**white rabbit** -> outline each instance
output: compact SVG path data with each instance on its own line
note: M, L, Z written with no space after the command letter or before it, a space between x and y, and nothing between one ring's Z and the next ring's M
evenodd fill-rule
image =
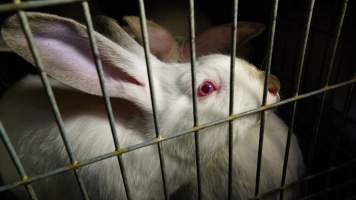
M113 140L103 104L98 80L85 27L70 19L48 14L29 12L27 14L37 47L46 72L52 77L51 82L64 122L69 143L77 160L88 159L114 150ZM116 118L116 127L121 146L126 147L146 141L154 136L151 104L143 50L139 45L116 24L112 24L112 31L116 32L110 39L98 33L95 35L103 64L105 81ZM28 76L6 92L0 102L0 117L29 175L37 175L66 165L69 161L47 99L39 79L33 76ZM160 133L165 137L180 131L192 128L192 100L190 63L163 63L150 54ZM200 124L227 117L228 111L230 56L215 54L198 58L196 65L197 99L199 120ZM246 199L254 194L259 132L259 115L255 114L234 121L233 199ZM200 131L200 142L201 168L203 199L222 199L227 197L227 142L227 123ZM132 199L163 199L163 193L157 147L153 145L123 155L123 162L125 166ZM169 195L173 193L186 184L196 187L196 178L194 136L191 134L162 143ZM266 124L262 162L260 192L266 192L280 185L287 128L281 120L272 112L268 112ZM124 199L125 195L116 157L111 158L79 169L82 176L91 199ZM242 59L236 58L235 78L235 95L234 112L238 113L256 108L261 104L263 89L264 73ZM52 177L32 184L41 199L79 199L79 192L72 172ZM33 64L33 59L16 15L6 20L2 28L2 33L7 44L11 49ZM297 180L303 171L303 162L297 140L293 135L291 145L287 175L287 183ZM0 148L1 174L7 184L19 180L5 150ZM279 87L276 81L271 81L268 103L273 103L279 100L275 90ZM22 198L25 193L14 190ZM194 191L190 196L193 200L196 195Z

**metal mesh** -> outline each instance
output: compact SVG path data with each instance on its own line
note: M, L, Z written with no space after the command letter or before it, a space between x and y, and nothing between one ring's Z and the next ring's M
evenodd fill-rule
M21 24L47 94L71 164L43 174L29 177L26 173L11 142L5 129L0 123L1 138L11 157L21 178L18 182L6 185L0 186L0 192L12 189L21 186L25 187L31 199L38 199L31 185L34 182L69 171L73 171L84 199L89 199L86 188L78 171L83 167L108 158L117 157L122 176L127 199L131 199L124 166L120 156L124 154L151 145L157 145L161 169L163 188L165 199L168 199L164 160L161 150L160 142L171 140L189 134L194 134L195 138L198 199L201 199L201 184L199 156L199 135L201 130L225 123L229 123L229 162L228 175L229 179L228 190L228 198L231 199L232 184L233 134L233 121L252 114L261 113L261 121L255 191L254 199L261 199L277 193L283 198L283 193L286 189L303 183L308 189L308 182L313 179L345 168L356 163L356 158L337 166L331 165L331 167L323 171L313 174L307 168L307 176L293 183L286 184L286 174L291 137L295 124L295 116L298 101L318 95L322 96L321 104L318 112L308 158L309 167L314 159L318 133L328 92L345 87L349 87L344 113L347 113L350 108L356 77L340 83L330 85L330 79L333 68L344 19L348 4L348 0L344 0L341 9L334 39L331 57L328 67L325 85L317 90L300 94L300 87L309 35L315 0L310 0L308 13L306 19L303 34L303 42L299 59L297 72L298 76L294 95L277 103L266 105L268 79L270 75L278 10L279 0L272 1L273 12L271 16L268 45L266 75L264 83L263 99L261 107L241 113L234 113L233 108L234 96L232 86L234 82L234 72L230 76L230 98L229 115L224 119L199 125L197 113L197 106L195 95L192 96L194 120L192 128L181 132L171 134L167 137L162 136L156 114L156 104L151 75L149 51L149 45L144 4L143 0L138 0L143 40L152 107L155 132L155 138L133 146L121 147L117 136L119 131L115 129L113 113L110 100L106 90L102 66L94 36L94 30L87 0L53 0L25 1L15 0L14 3L8 3L0 4L0 12L16 11L20 18ZM84 12L91 48L99 78L103 98L115 146L115 151L93 158L85 160L76 160L66 137L66 130L46 73L42 69L42 63L33 40L32 34L24 10L73 3L80 3ZM281 182L280 187L260 195L259 188L265 119L265 111L279 107L291 103L292 109L286 146ZM195 37L194 0L190 0L190 47L192 87L193 94L195 93L195 66L196 60ZM234 71L236 50L238 13L238 1L234 0L231 14L233 23L231 29L232 34L231 71ZM302 198L309 199L354 183L354 179L335 186L330 186L319 192ZM330 163L336 158L333 154ZM339 141L334 144L339 146Z

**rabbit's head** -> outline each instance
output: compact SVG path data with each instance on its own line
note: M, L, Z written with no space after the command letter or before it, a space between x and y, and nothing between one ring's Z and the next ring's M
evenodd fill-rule
M196 93L192 94L190 63L172 65L168 65L162 68L161 74L157 74L161 84L162 90L165 94L166 104L160 117L162 124L162 132L174 133L186 130L193 126L192 95L196 96L197 102L198 124L207 123L227 118L229 111L230 79L230 56L219 54L211 54L197 59L196 64ZM246 61L235 57L236 61L235 69L234 96L234 113L239 113L251 110L258 107L262 104L265 73ZM209 156L213 155L213 152L219 152L219 148L227 149L227 122L220 125L202 130L200 140L201 159L209 160ZM247 134L252 133L258 133L250 129L258 130L261 116L254 114L234 121L234 126L235 138L238 134L240 140ZM186 158L186 155L194 155L195 148L193 138L183 137L180 142L172 141L168 147L174 152L176 157ZM279 80L271 74L269 82L267 100L268 104L279 101ZM175 146L179 147L173 148Z
M196 64L196 93L192 94L191 85L191 76L190 63L163 63L153 55L149 55L152 67L152 75L160 130L164 135L187 129L192 127L192 95L196 96L198 111L199 123L205 123L214 120L226 118L229 110L230 64L230 57L218 54L214 54L198 58ZM44 70L53 78L63 83L88 94L101 96L102 94L94 61L87 33L86 27L72 20L53 15L28 12L27 16L33 33L35 43L43 63ZM147 75L145 58L143 48L115 23L111 21L110 31L115 34L110 39L96 32L95 37L98 47L104 73L105 83L110 98L118 98L126 100L132 103L149 115L152 114L149 85ZM261 105L263 91L264 73L242 59L236 58L234 92L235 90L234 112L238 113L252 109ZM2 27L2 33L8 46L31 63L34 63L18 18L17 16L11 16ZM256 115L236 121L235 129L241 136L251 126L257 124L259 119ZM181 140L185 142L178 142L176 147L167 151L172 155L179 156L194 151L193 143ZM278 101L279 82L271 75L268 97L268 104ZM224 141L207 137L201 140L201 148L217 148L222 145L226 147ZM218 132L218 127L204 130ZM226 129L221 133L226 135Z

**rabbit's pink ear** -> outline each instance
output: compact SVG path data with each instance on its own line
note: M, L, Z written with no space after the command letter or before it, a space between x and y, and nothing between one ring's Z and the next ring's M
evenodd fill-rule
M147 20L148 35L150 44L150 49L151 53L161 60L167 62L173 62L178 60L179 56L178 45L175 39L169 31L164 28L153 21ZM143 40L141 30L140 21L139 17L133 16L126 16L122 19L129 25L126 29L140 44L143 44Z
M44 69L50 76L67 85L87 93L97 95L102 95L98 77L87 33L86 27L72 20L53 15L27 12L27 15L34 39L35 44L38 50ZM102 62L106 87L108 92L111 97L117 97L127 99L137 103L144 104L147 98L147 79L144 68L145 64L143 56L142 59L136 55L117 45L110 40L95 32L94 33ZM21 27L18 17L15 15L5 21L2 30L5 41L9 47L28 61L35 64L30 50L27 45L26 39Z
M231 50L231 24L225 24L216 26L202 32L197 35L196 44L196 48L197 56L207 55L213 53L229 53ZM252 22L239 22L237 32L237 47L240 48L250 40L257 36L264 31L265 27L263 24ZM189 49L190 47L188 43L183 49L184 57L189 58Z

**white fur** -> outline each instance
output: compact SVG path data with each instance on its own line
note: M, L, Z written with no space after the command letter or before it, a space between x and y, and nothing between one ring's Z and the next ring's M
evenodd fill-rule
M45 94L38 77L28 76L7 92L0 101L0 117L14 144L29 175L38 175L68 164L68 157L65 150ZM150 106L149 92L147 84L144 58L134 55L111 42L101 38L99 45L110 48L110 58L119 70L123 70L143 84L139 86L120 80L111 79L108 86L111 95L119 98L112 98L113 111L116 117L115 123L120 143L122 147L138 144L153 138L155 134ZM84 93L65 86L51 79L54 91L64 122L69 143L77 160L81 161L113 151L114 145L102 100L97 96ZM192 128L192 108L190 64L166 64L152 57L152 72L156 94L159 129L163 137ZM228 135L227 123L199 131L202 180L203 199L222 199L227 197ZM244 199L253 196L255 180L260 122L259 115L255 114L234 121L233 198ZM221 86L220 90L205 98L198 98L198 110L199 124L226 118L228 114L230 57L216 54L199 58L196 63L197 87L205 80L211 80ZM126 171L132 199L163 199L163 193L157 147L153 145L123 155L123 161ZM167 175L168 192L172 194L184 185L196 186L195 152L194 139L192 134L161 143ZM287 132L287 127L273 112L269 111L266 123L262 161L260 193L279 187L280 183ZM124 193L122 181L116 158L111 158L79 169L92 199L124 199ZM234 112L239 113L259 107L261 103L263 90L263 73L250 64L243 60L236 58L235 79L235 93ZM77 199L80 194L72 174L68 173L61 176L46 179L33 185L42 199ZM296 137L292 136L292 140L287 173L287 183L297 180L302 173L303 163ZM17 177L4 149L0 147L1 173L7 184L16 181ZM86 82L80 79L71 79L69 83L59 77L58 72L51 67L44 70L65 84L75 87ZM70 72L74 77L85 73L87 66L81 65L76 71ZM276 96L268 95L268 103L273 103L279 100ZM56 59L55 67L60 68L62 57L60 53ZM121 58L126 55L133 59L129 63ZM84 62L79 55L72 59ZM60 45L58 37L52 44ZM86 86L78 88L86 93ZM47 59L46 65L54 62ZM44 46L40 53L48 50ZM290 193L288 199L296 194ZM25 195L19 191L18 196ZM89 80L97 80L94 76ZM193 192L192 199L196 198ZM116 95L111 92L121 93Z

